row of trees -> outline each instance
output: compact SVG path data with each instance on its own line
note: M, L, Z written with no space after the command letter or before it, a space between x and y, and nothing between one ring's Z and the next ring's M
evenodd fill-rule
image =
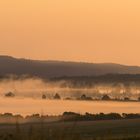
M101 97L100 101L101 100L108 101L132 101L129 97L125 97L122 99L112 99L109 95L105 94ZM91 97L85 95L87 94L83 94L82 96L81 94L81 97L75 99L78 100L86 100L91 101L94 99ZM5 97L15 97L15 94L11 92L9 92L5 94ZM57 92L53 97L53 99L60 100L61 98L61 97ZM47 97L44 93L42 96L42 99L47 99ZM72 98L68 97L64 99L68 100L72 100ZM140 101L140 97L139 96L138 101Z
M95 99L97 100L110 101L134 101L132 100L128 97L124 97L123 99L111 98L109 95L106 94L102 95L103 96L99 99ZM83 94L78 98L75 99L78 100L82 100L89 101L96 100L91 97L86 95L87 94ZM54 99L60 100L61 98L61 96L57 93L53 96L53 100ZM47 99L47 97L44 93L42 96L42 99ZM72 100L73 98L68 97L66 98L64 99L66 100ZM140 97L136 100L140 101Z
M63 121L90 121L105 120L113 120L128 119L140 119L140 114L135 114L131 113L133 114L129 114L123 113L124 114L112 113L106 114L102 113L98 114L94 114L86 113L83 115L77 113L71 112L64 112L62 118Z
M52 120L57 121L90 121L107 120L113 120L130 119L140 119L140 114L132 114L134 113L129 114L125 113L121 114L117 113L113 113L103 114L105 113L95 114L85 113L84 115L78 114L80 113L69 112L65 112L61 115L57 116L47 116L49 115L44 116L39 114L35 114L28 116L24 117L20 115L14 115L11 113L0 114L0 122L4 122L8 123L9 122L15 122L19 121L20 122L41 122L42 120L46 121L50 119L52 122Z

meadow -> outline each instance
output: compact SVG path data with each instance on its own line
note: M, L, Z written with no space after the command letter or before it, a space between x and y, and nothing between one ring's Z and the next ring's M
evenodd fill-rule
M0 140L139 140L140 138L140 119L134 119L132 120L128 119L126 120L113 120L107 121L109 120L103 121L85 121L63 122L59 122L45 123L42 121L39 123L31 123L19 124L18 122L15 124L1 124L0 127Z

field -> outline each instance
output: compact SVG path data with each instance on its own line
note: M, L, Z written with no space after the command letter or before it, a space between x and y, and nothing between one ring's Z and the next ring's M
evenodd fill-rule
M140 138L140 119L134 119L132 120L123 120L103 121L99 121L79 122L63 122L47 123L43 123L43 121L39 123L15 124L1 124L0 127L0 140L139 140Z

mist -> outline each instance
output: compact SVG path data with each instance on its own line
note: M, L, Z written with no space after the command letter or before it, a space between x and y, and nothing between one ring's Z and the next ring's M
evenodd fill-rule
M52 99L55 94L57 93L63 98L69 97L73 98L77 98L84 94L91 97L95 99L98 98L102 98L100 97L104 94L107 94L111 96L112 98L116 98L120 99L125 97L129 97L135 99L139 97L140 95L140 85L133 82L127 83L129 84L121 83L114 83L116 82L108 83L91 83L93 82L83 85L82 83L78 83L78 85L75 81L65 80L60 80L56 81L50 80L44 80L36 77L32 78L31 77L27 78L7 78L0 80L0 96L3 97L4 97L6 93L11 92L13 92L17 98L41 98L44 93L48 99Z

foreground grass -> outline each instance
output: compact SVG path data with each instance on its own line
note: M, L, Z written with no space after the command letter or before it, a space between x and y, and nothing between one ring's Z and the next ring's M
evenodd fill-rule
M106 121L101 121L81 122L62 122L48 123L44 123L43 121L39 123L35 123L19 124L18 123L14 124L1 124L0 127L0 140L140 140L140 119L135 119L133 120L126 120Z

